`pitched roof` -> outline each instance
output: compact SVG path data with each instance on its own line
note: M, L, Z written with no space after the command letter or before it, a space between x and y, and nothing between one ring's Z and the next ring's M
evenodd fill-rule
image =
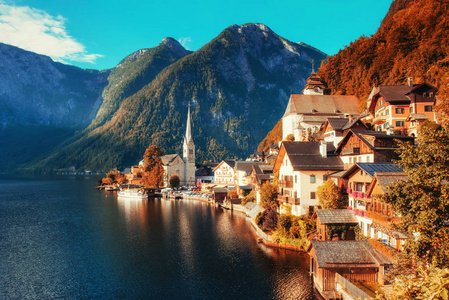
M411 119L418 120L429 120L429 117L424 114L411 114L407 117L407 121L410 121Z
M327 114L331 115L352 114L354 115L359 114L358 108L359 102L356 96L340 95L307 95L291 94L285 113L283 117L293 114Z
M251 162L245 161L236 161L235 164L235 169L239 171L243 171L247 173L248 174L251 172L253 165L262 164L262 162L254 161L249 161Z
M375 248L367 241L312 241L310 249L314 248L317 263L319 268L355 268L378 267L381 265L388 265L393 263L390 260L375 250Z
M319 221L323 224L358 224L358 221L353 212L347 209L321 209L316 211Z
M414 137L410 136L393 134L387 134L387 132L367 130L349 129L343 138L339 143L336 150L338 156L340 149L341 151L344 146L351 135L355 135L371 149L382 149L386 147L376 147L371 141L370 137L373 137L378 140L387 140L391 139L406 140L414 140ZM390 149L395 149L394 147Z
M258 182L260 182L263 180L270 180L273 173L273 165L265 164L256 164L252 166L255 173L255 177Z
M393 163L356 163L348 169L344 175L341 177L347 178L352 174L359 169L363 170L365 172L371 177L373 178L375 173L392 172L403 172L402 168L401 168L397 165Z
M333 128L331 129L333 129L337 131L341 131L345 125L349 122L349 119L347 118L328 118L329 125Z
M320 142L295 142L285 141L281 144L284 146L286 152L292 165L294 170L333 170L338 171L343 169L344 165L342 161L339 157L335 156L322 157L319 150Z
M221 165L225 163L231 167L233 170L235 166L235 161L233 160L224 160L222 161L216 166L215 167L213 170L214 173Z
M379 88L379 92L382 97L383 97L385 101L392 102L401 102L408 103L410 102L410 98L405 95L411 91L414 88L408 85L381 85Z
M162 156L161 155L162 164L166 166L171 165L169 164L173 163L176 158L177 157L179 156L181 158L179 154L170 154Z
M372 195L372 192L376 183L379 185L383 193L387 195L388 191L387 187L391 186L395 181L402 180L408 180L409 177L402 171L398 171L400 172L375 172L374 175L374 179L372 184L371 184L367 194L370 196Z

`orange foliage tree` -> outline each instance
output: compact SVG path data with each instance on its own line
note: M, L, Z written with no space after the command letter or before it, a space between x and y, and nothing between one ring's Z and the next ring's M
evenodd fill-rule
M158 146L154 145L150 145L146 150L143 159L144 157L145 168L144 166L143 182L145 187L153 187L160 188L164 183L164 171L161 158L160 157L164 154L162 150L160 150Z

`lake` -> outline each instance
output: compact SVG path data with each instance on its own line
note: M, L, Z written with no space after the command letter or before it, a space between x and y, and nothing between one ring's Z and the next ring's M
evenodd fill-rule
M256 242L256 235L249 222L242 213L227 211L203 202L155 199L141 201L129 200L118 200L115 193L96 191L95 186L97 178L69 176L49 178L12 178L0 177L0 299L46 299L53 298L76 299L301 299L316 299L309 276L308 255L286 250L269 248Z

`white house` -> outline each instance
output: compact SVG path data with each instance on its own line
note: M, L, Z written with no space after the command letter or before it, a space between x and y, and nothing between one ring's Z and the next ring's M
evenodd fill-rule
M343 170L343 163L339 157L334 156L332 152L328 152L328 149L332 144L316 142L291 142L286 141L282 142L278 157L275 163L273 173L279 172L279 191L278 200L285 206L289 206L294 215L302 215L313 212L314 206L318 205L318 199L316 195L317 188L325 182L330 174Z
M222 161L218 166L213 169L214 175L214 183L220 185L234 185L235 173L234 166L235 168L235 161L231 160L225 160L227 161Z

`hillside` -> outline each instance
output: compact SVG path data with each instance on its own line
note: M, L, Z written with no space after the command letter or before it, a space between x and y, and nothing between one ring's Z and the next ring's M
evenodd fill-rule
M78 168L105 169L116 166L122 167L136 163L141 158L145 148L151 144L157 144L167 153L180 153L189 102L192 110L192 129L197 151L196 156L198 162L205 160L217 160L236 157L245 157L256 149L258 144L279 119L283 113L291 90L300 92L311 70L311 60L318 62L326 58L325 54L309 46L291 42L277 35L266 26L261 24L248 24L240 26L234 25L227 28L217 37L200 49L183 57L164 68L152 79L155 72L147 78L149 82L136 92L139 86L132 78L125 86L137 86L128 94L125 88L118 88L114 93L122 96L112 98L110 110L105 105L99 111L91 126L67 145L46 158L31 166L37 168L64 168L72 165ZM126 78L134 76L132 71ZM176 44L178 51L181 46ZM171 40L172 44L178 42Z
M360 100L360 110L365 109L368 96L372 89L373 85L388 84L405 84L408 77L413 77L415 83L426 81L439 88L438 98L442 111L449 117L449 105L446 100L449 99L449 35L449 23L445 17L449 12L449 2L436 0L395 0L392 4L376 33L371 37L363 36L351 43L335 55L328 58L327 63L323 63L319 70L318 74L328 86L332 94L341 94L356 95ZM280 138L277 130L273 130L259 146L259 151L267 148L276 137Z
M447 99L447 86L449 82L449 24L446 17L449 12L449 2L437 0L395 0L377 32L371 37L361 37L335 55L329 58L327 63L320 68L318 73L332 90L336 94L354 94L364 101L360 105L364 106L373 85L386 84L402 84L406 82L407 77L413 77L416 83L426 81L440 88L440 99Z
M78 130L84 129L94 119L95 115L103 100L101 94L107 83L108 71L103 72L92 70L84 70L52 61L49 57L26 51L16 47L0 43L0 171L11 168L45 154Z

